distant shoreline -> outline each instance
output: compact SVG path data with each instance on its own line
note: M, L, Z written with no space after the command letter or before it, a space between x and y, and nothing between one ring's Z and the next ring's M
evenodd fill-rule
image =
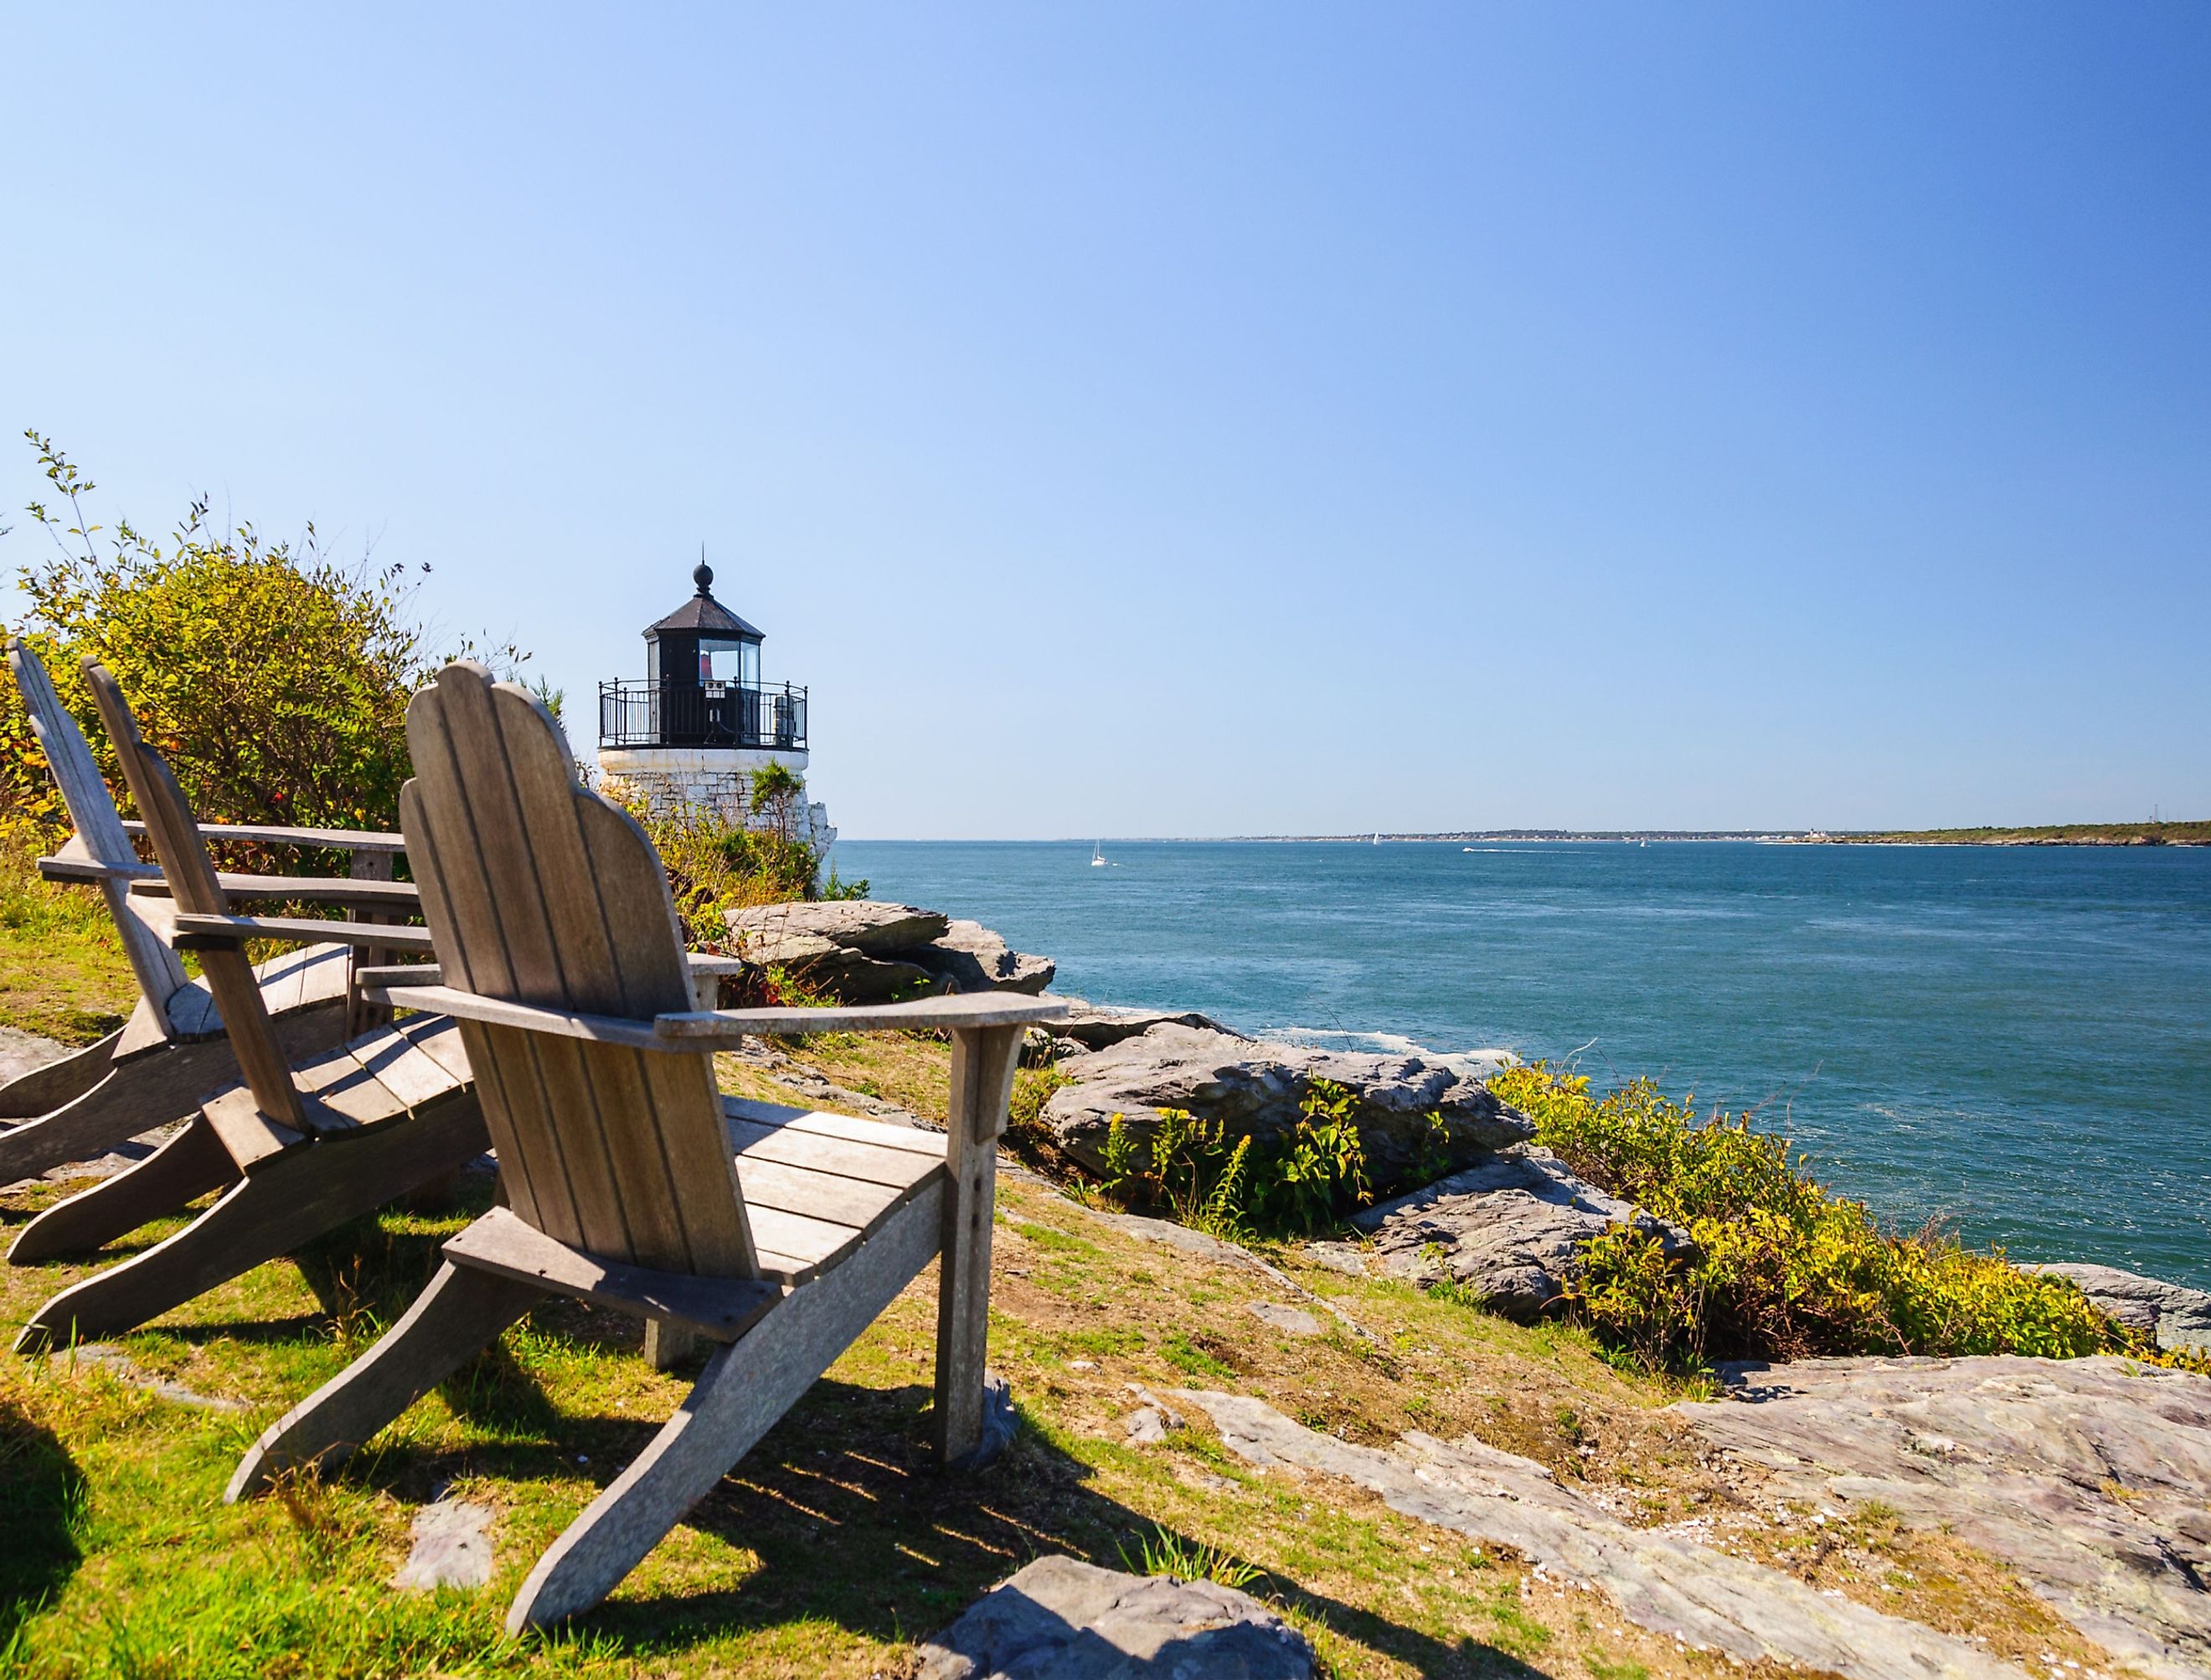
M2182 822L2087 824L1913 831L1644 830L1523 829L1341 834L1130 835L1107 839L1107 845L1151 844L1425 844L1722 842L1787 845L2211 847L2211 821ZM1080 845L1080 840L1000 840L973 839L925 840L905 837L846 837L857 845Z

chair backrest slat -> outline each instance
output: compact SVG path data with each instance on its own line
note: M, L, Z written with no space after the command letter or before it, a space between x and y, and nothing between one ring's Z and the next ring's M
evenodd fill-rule
M134 716L112 676L95 658L84 659L83 674L117 751L118 762L145 822L174 901L180 909L194 913L229 914L230 906L189 805L166 761L141 737ZM242 949L203 950L201 965L245 1079L264 1117L296 1129L306 1129L305 1109L270 1021L255 973Z
M457 662L413 699L407 720L415 776L402 793L402 823L447 984L512 1002L639 1019L692 1008L688 965L664 873L647 835L626 813L578 785L559 726L527 692L469 662ZM709 1054L659 1054L464 1022L463 1028L513 1211L548 1234L609 1259L712 1276L754 1276L757 1268Z
M26 708L79 840L94 862L128 868L140 862L82 731L59 699L40 660L19 638L9 637L7 658ZM188 982L178 957L136 913L124 880L106 880L100 885L142 994L167 1027L171 1025L167 1001Z

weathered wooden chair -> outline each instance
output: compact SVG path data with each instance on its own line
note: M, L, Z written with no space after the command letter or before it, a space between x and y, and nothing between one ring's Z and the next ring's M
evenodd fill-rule
M140 860L76 722L61 704L37 657L16 638L6 643L9 662L76 833L60 854L40 861L48 878L96 885L105 895L141 995L127 1023L91 1046L0 1086L0 1184L34 1175L69 1161L94 1158L129 1138L190 1114L202 1098L238 1078L239 1066L227 1040L225 1018L206 980L189 980L167 940L171 911L159 868ZM330 901L372 911L412 912L412 888L390 882L391 855L404 847L401 836L357 832L207 825L205 834L352 852L356 879L221 876L218 881L231 896ZM254 979L276 1042L288 1058L327 1050L348 1037L348 952L344 945L318 941L257 966Z
M971 1459L984 1440L984 1361L996 1139L1003 1126L1024 1024L1061 1015L1058 1003L986 994L863 1009L705 1011L694 1009L666 879L649 839L625 812L575 785L550 719L521 688L457 663L412 701L408 727L416 777L403 792L402 819L446 984L409 997L459 1020L502 1168L508 1200L445 1245L445 1264L408 1313L367 1353L269 1428L240 1465L226 1496L238 1499L281 1471L332 1462L354 1450L548 1295L583 1297L718 1343L677 1414L537 1562L509 1610L510 1629L555 1622L597 1604L940 1252L935 1433L946 1464ZM948 1028L954 1037L948 1134L720 1099L711 1052L766 1032Z
M203 1100L185 1126L137 1165L45 1211L25 1228L9 1257L19 1262L94 1246L215 1189L225 1192L191 1223L160 1243L63 1291L45 1304L21 1334L18 1350L124 1331L482 1155L488 1141L455 1023L421 1013L289 1068L259 976L243 952L246 938L319 939L427 951L430 935L421 927L237 916L169 767L143 740L111 675L88 659L85 673L174 896L172 940L196 950L245 1082Z

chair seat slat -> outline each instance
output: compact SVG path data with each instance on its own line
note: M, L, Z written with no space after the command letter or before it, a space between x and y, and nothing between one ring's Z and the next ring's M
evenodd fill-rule
M941 1165L942 1158L803 1131L793 1126L767 1125L734 1118L726 1124L742 1174L748 1162L754 1159L893 1187L912 1185Z
M843 1226L863 1236L911 1197L929 1174L920 1174L908 1185L886 1186L742 1155L738 1160L738 1176L749 1210L772 1209Z

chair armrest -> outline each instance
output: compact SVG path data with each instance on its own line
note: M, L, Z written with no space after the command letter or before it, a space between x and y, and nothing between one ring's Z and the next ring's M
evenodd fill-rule
M555 1035L667 1052L700 1052L765 1034L972 1028L1039 1022L1063 1018L1069 1007L1061 1001L996 993L977 993L881 1005L818 1009L796 1008L668 1013L651 1021L562 1010L492 998L440 986L397 988L362 986L360 994L364 1001L396 1005Z
M413 964L360 967L354 972L357 988L375 990L443 986L441 966L435 962Z
M180 913L175 916L169 943L178 949L231 949L252 937L299 943L335 943L356 947L430 953L435 949L427 927L362 923L303 918L264 918Z
M200 833L206 838L237 840L322 849L397 852L406 851L405 837L399 833L250 824L197 823ZM142 822L130 819L123 823L125 832L136 837L147 832Z
M227 895L235 898L336 904L409 913L420 913L419 890L414 883L345 877L276 876L221 873L216 880ZM130 889L136 896L173 897L169 883L157 872L152 876L131 876Z
M875 1005L755 1009L663 1014L655 1018L655 1031L675 1047L695 1049L761 1035L976 1028L1039 1023L1063 1019L1070 1010L1064 1001L1002 992L976 992Z
M106 864L91 858L57 854L39 857L36 866L42 879L65 883L97 883L112 880L129 882L161 880L162 873L158 865L148 864Z

